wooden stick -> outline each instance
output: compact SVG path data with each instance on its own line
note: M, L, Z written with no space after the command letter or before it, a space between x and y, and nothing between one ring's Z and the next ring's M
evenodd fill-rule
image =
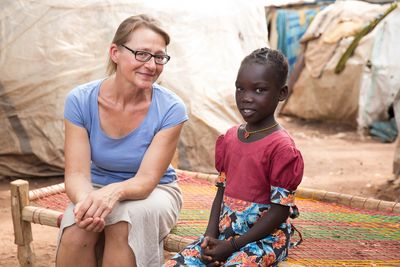
M347 206L369 210L373 210L384 211L394 213L400 213L400 203L393 202L376 199L362 197L353 195L336 193L323 190L318 190L306 188L299 187L296 191L296 196L307 199L311 199L319 201L340 204Z
M11 182L11 207L13 222L15 242L18 246L18 259L21 267L28 267L35 266L35 257L32 240L33 242L31 226L30 222L24 221L22 217L22 211L24 207L29 205L29 185L27 181L21 180L18 180Z
M55 227L60 227L61 220L63 215L63 213L58 211L32 206L26 206L22 211L22 217L24 221L32 222L36 224L40 224Z
M188 245L194 241L196 239L192 239L183 237L173 234L169 234L165 237L164 242L164 248L166 251L173 252L178 252L182 250Z
M60 227L61 220L63 215L63 213L59 211L53 210L38 207L30 206L26 206L22 211L22 219L25 221L41 224L50 226L55 227Z
M58 184L41 188L29 191L29 199L32 200L33 200L46 197L54 194L61 193L65 192L65 187L64 183L59 183L61 184Z

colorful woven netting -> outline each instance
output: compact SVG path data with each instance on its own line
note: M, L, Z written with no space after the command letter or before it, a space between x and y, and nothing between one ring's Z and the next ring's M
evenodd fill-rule
M291 221L302 234L303 238L301 245L290 250L288 263L298 266L400 266L400 215L388 212L366 210L312 200L297 198L296 203L300 211L300 217ZM204 233L209 216L210 209L216 190L213 183L202 179L198 179L186 174L179 174L179 183L183 193L184 203L177 226L170 232L179 236L193 239ZM35 200L35 205L56 210L63 210L69 200L63 192Z
M365 210L312 200L296 198L296 204L300 211L300 217L291 221L302 234L304 240L299 246L290 250L289 255L289 262L306 266L400 266L400 215L386 212ZM216 189L211 182L195 179L189 176L180 176L180 183L184 196L184 204L177 227L171 232L177 235L194 238L204 233L208 220L210 208Z

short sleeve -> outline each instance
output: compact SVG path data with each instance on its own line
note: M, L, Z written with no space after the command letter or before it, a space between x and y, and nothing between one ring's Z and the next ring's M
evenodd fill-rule
M224 135L220 135L217 139L215 147L215 167L219 174L217 179L216 182L216 186L219 187L225 187L226 181L226 179L224 165L225 146L226 147L224 140L225 136Z
M294 199L295 191L302 180L304 168L304 164L302 156L300 152L293 146L287 146L274 155L272 162L272 168L270 176L271 178L270 182L271 184L271 202L277 204L289 206L294 206Z
M82 127L84 127L84 118L82 108L80 104L79 103L79 99L76 94L77 92L76 90L72 90L72 91L68 93L65 103L64 108L64 118L76 125Z
M178 100L176 100L171 106L166 113L162 121L161 131L163 129L165 129L170 128L179 124L189 119L188 118L186 107L182 101Z

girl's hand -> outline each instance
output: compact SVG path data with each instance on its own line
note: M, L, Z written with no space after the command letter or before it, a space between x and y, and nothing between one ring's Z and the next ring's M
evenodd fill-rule
M223 266L224 262L214 261L213 262L212 257L204 254L204 249L207 248L208 244L209 236L205 236L200 246L202 250L201 255L201 260L205 263L207 267L210 267Z
M208 264L206 263L211 263L212 261L212 257L208 255L206 255L205 256L204 251L208 246L208 242L210 237L209 236L205 236L201 244L200 243L201 251L201 259L204 263Z
M104 218L111 212L117 201L119 201L121 193L117 184L110 184L99 189L91 192L85 197L77 203L74 209L75 219L77 226L88 231L100 232L104 229L105 223Z
M223 240L219 240L215 238L209 237L205 237L204 240L201 245L202 249L202 253L201 257L204 262L206 262L215 264L210 266L218 266L224 263L228 257L232 255L233 251L233 249L229 241Z

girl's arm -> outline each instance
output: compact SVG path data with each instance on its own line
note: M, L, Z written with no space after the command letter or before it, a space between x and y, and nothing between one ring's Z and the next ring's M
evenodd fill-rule
M213 262L213 258L204 253L204 249L208 249L209 244L208 243L210 239L217 239L219 235L219 220L223 198L225 187L223 186L219 186L215 197L212 205L209 219L206 231L205 230L204 237L205 237L200 245L202 249L201 256L202 261L205 263L209 263ZM219 266L219 263L215 262L214 262L216 266Z
M208 236L212 237L217 238L219 234L219 220L224 192L225 187L218 187L218 189L215 198L214 198L210 214L208 225L206 230L204 236Z
M219 240L215 238L208 238L206 242L202 242L208 244L204 249L204 255L201 255L203 259L209 262L223 262L236 251L247 244L264 238L272 233L281 223L285 222L289 215L289 207L277 204L271 204L271 208L260 218L248 232L234 240L235 247L233 246L231 241L225 240Z
M248 232L241 236L235 239L238 248L242 247L249 243L262 239L271 234L275 229L279 227L280 224L284 223L287 219L289 215L289 206L286 206L272 203L270 208L265 214L265 215L260 218Z

